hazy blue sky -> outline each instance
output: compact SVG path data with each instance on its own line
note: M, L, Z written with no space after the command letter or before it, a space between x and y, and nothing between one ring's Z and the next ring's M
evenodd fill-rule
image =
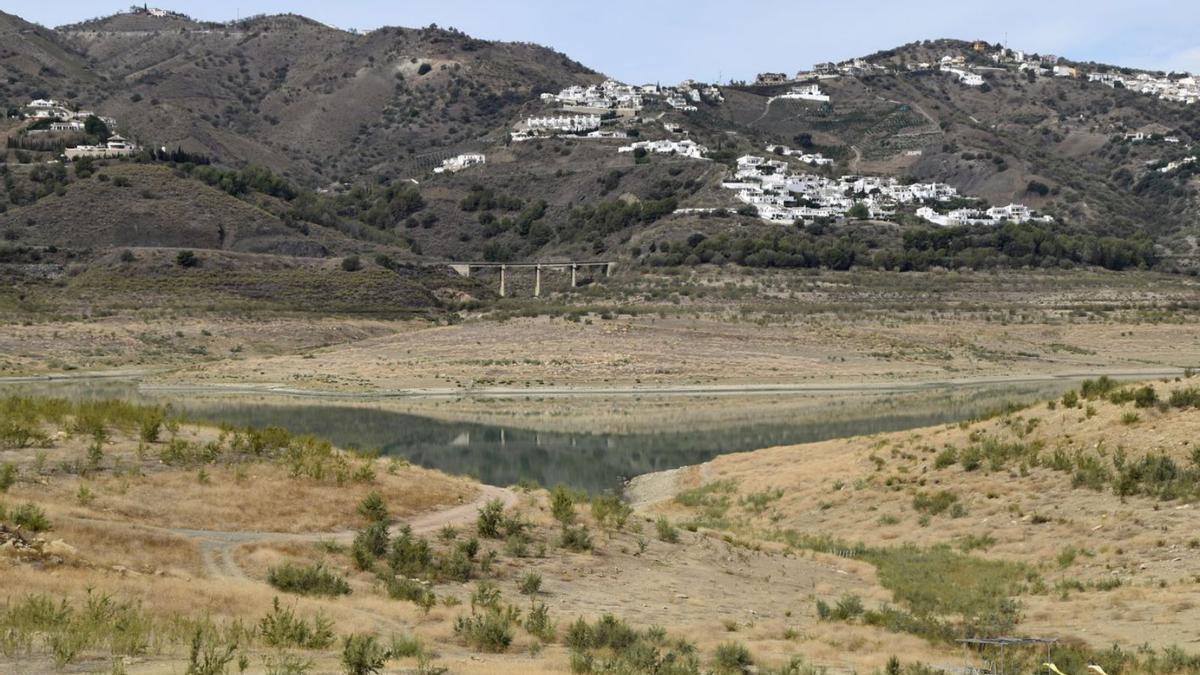
M582 2L574 0L342 0L176 0L161 6L207 20L227 20L252 14L294 12L343 28L371 29L387 25L415 27L435 23L489 39L529 41L549 45L613 77L630 82L745 79L762 70L795 71L819 61L839 60L920 39L942 37L984 39L1035 52L1149 68L1200 71L1200 3L1193 0L1058 0L991 0L984 2L937 0L861 0L857 2L798 0L614 0ZM0 8L51 27L125 9L128 2L65 0L29 4L0 0Z

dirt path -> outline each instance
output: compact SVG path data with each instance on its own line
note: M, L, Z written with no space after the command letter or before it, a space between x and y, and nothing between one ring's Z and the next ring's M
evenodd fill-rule
M353 540L356 531L348 530L330 532L292 533L261 531L227 531L180 528L164 528L168 532L190 539L198 545L206 573L212 578L232 579L251 581L236 561L235 552L239 547L274 543L313 543L327 541L347 543ZM505 488L482 485L479 496L471 502L436 511L419 514L403 522L393 525L391 529L394 534L406 523L415 534L426 534L434 532L448 525L458 525L471 522L481 507L490 500L499 499L507 508L513 506L517 500L516 494Z

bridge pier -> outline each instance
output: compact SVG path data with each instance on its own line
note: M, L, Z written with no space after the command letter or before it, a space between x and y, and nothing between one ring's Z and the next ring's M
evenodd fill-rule
M506 266L502 265L500 267L500 282L499 293L500 297L506 297L506 287L505 283L506 279L505 277L506 273Z
M537 265L535 269L535 284L534 297L540 297L541 289L542 269L541 265Z
M577 287L577 265L572 263L571 268L571 287L573 288Z

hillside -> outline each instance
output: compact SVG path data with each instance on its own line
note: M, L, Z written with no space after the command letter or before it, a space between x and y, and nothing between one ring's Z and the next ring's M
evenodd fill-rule
M1193 672L1195 658L1154 663L1154 651L1194 641L1199 543L1191 514L1200 481L1200 453L1193 447L1198 389L1188 380L1125 387L1103 378L1046 404L1002 411L992 418L899 434L885 434L722 456L706 464L635 478L630 491L636 503L687 528L770 550L779 547L817 557L840 556L853 575L870 575L874 588L852 598L818 593L812 608L821 621L843 625L846 630L914 635L952 649L956 637L1020 634L1052 637L1077 654L1054 659L1068 673L1065 663L1099 663L1110 672Z
M383 28L361 35L335 29L296 15L259 17L217 26L187 23L177 17L119 16L61 28L56 33L114 85L95 105L118 117L139 134L158 143L239 162L260 164L308 185L360 180L364 175L397 178L424 155L478 146L504 126L517 108L545 91L594 80L595 74L561 55L533 45L488 42L440 29Z
M1056 77L1034 54L1021 69L991 57L1010 53L996 46L950 40L917 42L775 85L696 86L694 111L651 95L636 114L606 114L601 130L641 141L693 141L707 148L706 159L652 153L643 157L617 153L629 140L571 136L514 143L511 134L526 116L562 114L564 109L540 96L605 78L559 53L535 45L477 40L454 30L385 28L362 34L339 30L296 15L266 16L220 24L137 11L48 30L4 14L3 25L15 39L0 59L10 78L0 91L0 103L11 110L35 96L57 97L116 118L118 132L184 157L166 162L176 171L201 158L222 169L270 171L268 196L230 191L294 231L277 233L275 221L237 249L322 255L383 247L441 259L513 260L614 257L667 266L730 262L750 266L906 269L1025 266L1194 269L1197 258L1197 164L1183 164L1200 138L1200 107L1086 79L1088 71L1153 75L1056 59L1072 76ZM788 159L789 171L838 179L860 175L951 186L961 196L938 207L1023 205L1054 219L1052 224L934 228L909 205L874 220L823 216L802 226L762 220L733 190L721 187L742 155L768 155L767 145L782 145L820 154L832 163L818 170ZM29 129L8 121L9 167L49 160L65 141L38 141ZM77 211L59 200L31 206L6 189L7 224L65 218ZM456 174L432 174L442 160L464 152L484 153L488 163ZM795 85L818 85L828 102L779 98ZM979 86L968 86L935 65L948 59L971 70ZM155 244L128 233L95 239L96 245ZM197 212L182 190L163 190L181 211ZM63 221L63 232L94 230ZM227 216L214 212L196 222L219 222Z

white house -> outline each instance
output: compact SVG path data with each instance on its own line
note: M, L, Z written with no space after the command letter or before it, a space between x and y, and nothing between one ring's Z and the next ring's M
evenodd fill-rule
M474 165L486 163L486 158L484 154L476 153L466 153L444 160L441 166L434 169L434 173L443 173L447 172L454 173Z
M578 116L561 116L531 117L526 120L526 129L532 132L555 132L580 133L599 128L601 124L601 119L599 115L582 115Z
M777 97L783 99L794 99L807 100L821 102L829 102L831 97L821 92L818 84L810 84L794 87L788 92Z
M639 149L659 154L673 154L698 159L703 159L708 150L705 146L700 145L689 139L677 140L665 140L636 142L628 146L624 146L618 149L618 153L631 153Z
M82 157L103 158L110 158L131 156L140 150L139 146L118 135L114 135L109 138L105 145L99 146L84 145L66 149L64 153L67 159L71 160Z

